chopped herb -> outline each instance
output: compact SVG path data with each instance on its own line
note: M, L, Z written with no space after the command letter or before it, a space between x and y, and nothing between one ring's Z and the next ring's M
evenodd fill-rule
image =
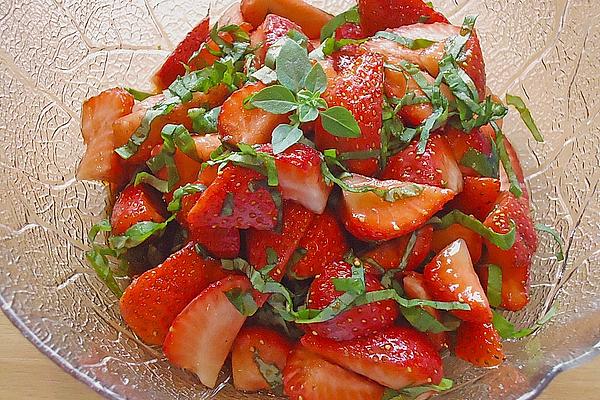
M397 274L403 272L408 264L408 260L413 252L416 242L417 238L417 233L413 232L410 237L403 255L400 263L396 268L386 271L383 275L381 279L382 286L385 288L391 288L395 277Z
M558 261L564 261L565 257L564 258L564 253L563 246L564 248L564 243L560 235L554 227L539 223L535 225L535 229L541 232L545 233L550 234L555 241L558 247L558 249L555 254Z
M261 358L256 350L254 353L254 361L258 368L260 373L265 380L269 385L272 392L277 395L283 395L283 378L282 373L279 369L275 364L267 363Z
M134 185L136 186L143 183L149 185L153 187L162 193L169 193L169 182L165 180L160 179L151 174L144 171L137 174L134 180Z
M206 190L206 186L201 184L194 183L190 183L178 188L174 191L172 200L168 203L167 210L170 212L175 213L181 210L181 202L184 197L192 194L204 192Z
M348 10L334 17L328 22L324 25L321 31L320 38L321 42L325 41L325 39L332 37L337 29L346 23L360 23L360 17L358 12L358 8L355 6Z
M110 236L109 241L110 247L115 250L129 249L138 246L147 240L152 236L158 233L162 233L170 222L174 220L175 216L173 215L165 221L160 223L149 221L145 221L139 222L130 227L123 235L117 236Z
M531 327L517 330L515 326L496 310L493 311L493 325L503 339L520 339L528 336L534 333L555 317L558 312L557 306L552 306L545 315L541 318Z
M131 94L133 96L136 101L143 101L148 98L153 96L157 94L143 91L128 87L124 89Z
M460 161L461 165L472 168L482 176L487 177L498 178L499 174L499 159L497 150L494 142L492 140L492 154L489 156L473 148L467 150Z
M248 317L254 315L259 308L253 297L251 292L242 291L240 288L234 288L224 293L228 299L235 307L241 314Z
M487 296L489 303L492 307L499 307L502 301L502 271L500 267L490 263L487 267L488 274L487 289Z
M539 130L532 116L530 111L521 97L514 95L506 94L506 103L516 108L519 113L523 121L537 142L544 142L544 139Z
M218 118L221 111L221 107L217 107L208 111L204 108L193 108L188 111L188 115L192 122L192 127L194 132L200 134L208 134L217 132L217 128Z
M496 136L495 143L498 150L498 155L500 160L509 180L510 184L509 191L518 198L519 198L523 195L523 191L521 185L517 176L514 170L511 159L508 153L505 143L505 137L502 131L495 122L492 122L491 125L495 132Z
M227 193L223 203L220 215L224 217L229 217L233 215L234 201L234 197L233 193L229 192L230 193Z
M446 391L453 387L453 381L447 378L443 378L439 385L431 385L407 387L398 391L391 389L386 389L383 396L382 400L415 400L420 399L422 395L427 393L432 392L438 393Z
M436 42L434 41L422 38L418 39L411 39L400 35L392 31L380 31L373 36L376 38L380 38L392 41L399 44L412 50L424 49L429 47Z

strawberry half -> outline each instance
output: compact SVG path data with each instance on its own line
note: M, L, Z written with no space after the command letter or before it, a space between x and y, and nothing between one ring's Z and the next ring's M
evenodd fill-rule
M320 122L316 123L315 142L319 150L332 149L337 149L338 153L365 151L376 151L380 149L380 131L382 127L383 99L383 57L373 53L360 54L347 69L343 69L338 75L329 82L329 87L323 96L330 107L343 106L351 112L358 123L361 130L361 136L357 138L346 138L334 136L325 130ZM378 161L374 158L363 160L351 160L346 163L350 170L365 175L372 175L377 171Z
M289 355L284 372L284 394L292 400L366 400L381 399L384 393L384 388L378 384L372 381L329 362L300 346Z
M305 251L304 256L296 263L290 266L290 275L297 279L304 279L312 277L322 273L327 265L341 259L349 249L342 229L334 215L327 210L323 214L315 216L311 224L306 231L305 235L300 241L297 248Z
M272 14L266 16L264 22L251 34L251 42L253 47L257 47L255 53L261 66L264 64L265 56L269 48L275 44L280 39L286 37L289 32L293 30L302 33L302 28L298 25L288 19L278 15ZM312 51L312 46L308 50Z
M389 240L400 237L417 229L423 225L443 207L455 195L453 191L432 186L409 183L392 180L382 181L354 174L345 180L346 184L351 187L353 191L344 190L341 214L342 220L349 232L359 239L366 241L376 241ZM385 200L373 191L359 192L369 187L390 194L399 193L398 200L392 202Z
M452 243L440 252L424 269L424 277L430 294L436 301L455 302L461 302L469 305L471 310L465 311L461 310L451 311L453 315L463 320L472 322L485 323L492 321L492 312L488 300L473 266L467 246L464 240L460 239Z
M418 154L417 149L418 141L414 141L407 147L399 153L389 158L387 165L382 174L382 179L386 180L390 179L436 186L450 189L459 194L463 189L463 179L462 174L449 145L445 138L437 134L431 136L427 142L424 154Z
M335 32L335 36L336 40L347 39L355 39L357 40L365 38L366 36L363 31L361 25L353 23L346 23L337 28Z
M422 0L358 0L358 7L360 18L362 28L367 36L371 36L380 31L390 28L395 28L406 25L411 25L420 22L432 23L437 22L449 22L444 15L436 11Z
M194 244L190 244L172 255L159 266L144 273L133 281L126 289L120 301L121 314L127 324L141 340L148 344L162 344L173 321L184 308L211 283L222 278L226 275L219 263L211 259L202 258L194 249Z
M438 384L443 376L443 370L441 358L427 337L423 334L411 328L405 327L390 327L368 337L338 342L321 336L306 335L300 340L303 346L329 361L373 380L384 386L398 390L408 386L427 384L431 383Z
M289 201L285 201L283 207L283 222L281 233L270 231L250 229L246 236L246 246L248 250L248 261L259 270L268 264L268 248L272 249L277 255L277 265L271 272L271 276L278 281L282 278L286 271L286 267L288 262L308 228L313 219L314 214L295 202Z
M229 144L234 145L241 143L250 145L268 143L270 142L273 130L279 125L288 122L288 115L282 115L272 114L258 108L248 109L244 107L244 101L250 96L267 87L263 83L259 82L254 84L249 84L234 92L223 104L218 120L218 131L222 141Z
M393 299L351 308L328 321L317 323L308 324L306 330L312 336L319 336L336 340L348 340L373 334L392 325L399 315L399 309L397 304ZM324 272L317 276L310 286L307 303L309 309L321 310L328 306L343 293L336 290L333 279L338 278L350 278L352 274L352 268L350 264L340 261L327 266ZM377 278L371 275L365 274L366 291L370 292L384 289Z
M449 125L447 125L444 132L444 136L448 142L456 160L459 164L460 169L463 175L476 176L481 176L478 172L471 168L460 164L461 161L466 153L471 149L476 150L489 157L492 153L491 139L488 136L482 133L482 128L475 129L469 133L464 132Z
M261 230L272 230L277 223L278 213L277 207L269 190L261 186L261 182L265 181L265 176L251 169L231 165L226 167L202 195L190 211L188 215L188 222L193 229L199 229L198 227L208 226L216 228L231 228L246 229L250 227Z
M167 215L166 208L158 192L151 187L145 184L140 184L136 186L133 185L126 188L119 194L112 211L111 218L112 235L117 236L123 235L127 230L137 223L147 221L161 223L166 220L165 216Z
M479 367L492 367L500 365L505 359L501 339L493 324L489 323L485 324L466 322L462 322L456 333L456 343L454 351L456 356Z
M482 253L483 238L478 234L467 228L459 224L454 224L444 229L436 230L433 232L432 243L432 250L437 254L439 253L450 244L459 239L463 239L467 246L473 265L477 264L481 257Z
M472 215L480 221L484 221L493 208L500 194L501 184L498 179L490 178L465 176L464 179L463 191L456 196L448 205L448 209L457 209L468 215Z
M175 366L186 369L196 374L204 385L212 388L216 385L218 375L230 351L236 337L246 319L230 301L225 293L232 291L237 291L241 293L252 293L253 289L249 280L244 276L229 276L209 286L188 305L175 319L163 344L163 351L168 360Z
M278 377L275 371L267 375L266 373L274 369L282 373L292 346L288 339L274 330L258 326L243 327L234 341L231 356L233 382L236 389L248 392L271 389L278 384L282 384L284 382L276 382ZM260 364L268 367L263 373Z
M511 220L516 227L516 238L513 247L508 250L502 250L486 240L485 245L488 251L485 263L496 264L502 268L502 301L501 306L507 310L516 311L520 310L527 305L529 298L529 278L532 258L537 250L538 243L537 236L529 211L523 201L518 199L509 192L505 192L498 199L495 207L483 224L498 233L505 234L511 230Z

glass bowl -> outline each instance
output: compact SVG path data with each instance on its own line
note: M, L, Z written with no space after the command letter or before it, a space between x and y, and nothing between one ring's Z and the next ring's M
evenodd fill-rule
M49 2L41 0L23 2L0 0L0 182L0 307L28 339L63 368L108 398L149 399L259 399L265 396L237 394L224 380L217 390L207 391L189 373L170 367L159 350L142 344L123 325L115 299L84 262L86 231L105 214L107 195L103 185L76 181L73 174L84 149L79 130L81 101L107 87L125 84L141 88L147 87L148 76L169 51L207 12L217 16L230 5L232 0L213 2L198 0L66 0ZM492 89L501 96L506 90L526 98L547 140L541 144L532 140L522 123L512 114L505 126L523 161L533 199L535 220L555 225L566 241L565 261L557 263L551 238L542 235L542 246L535 260L531 303L525 311L508 317L517 324L531 324L554 303L559 306L559 315L535 335L507 346L508 360L500 369L479 370L449 358L447 372L458 381L454 390L440 397L447 399L502 399L533 398L559 372L600 350L600 112L598 61L600 57L600 28L597 5L591 1L456 0L441 7L456 24L467 14L476 14ZM326 0L314 2L334 13L348 7L350 2Z

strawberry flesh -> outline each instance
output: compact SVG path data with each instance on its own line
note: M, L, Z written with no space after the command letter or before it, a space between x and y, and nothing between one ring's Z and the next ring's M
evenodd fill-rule
M367 36L372 36L377 32L391 28L395 28L406 25L411 25L420 22L432 23L439 22L449 22L444 15L436 11L422 0L358 0L358 8L362 27Z
M501 184L498 179L490 178L465 176L464 179L463 191L456 196L448 205L448 209L456 209L468 215L472 215L480 221L484 221L493 209L500 194Z
M462 239L466 242L473 264L477 264L481 257L482 253L483 238L478 234L471 230L459 224L454 224L444 229L436 230L433 232L432 243L432 249L436 254L440 252L449 245L458 239Z
M161 223L166 220L166 208L158 192L148 185L143 184L129 186L122 191L116 201L112 211L111 218L112 235L117 236L123 235L130 228L137 223L147 221Z
M493 324L489 323L483 324L479 323L463 322L459 327L456 333L456 343L454 351L457 357L479 367L492 367L500 365L505 359L501 339Z

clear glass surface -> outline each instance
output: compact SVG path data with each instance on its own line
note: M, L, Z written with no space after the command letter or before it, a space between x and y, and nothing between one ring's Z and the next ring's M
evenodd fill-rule
M109 398L148 399L259 399L265 396L239 394L224 382L217 391L207 391L189 373L170 367L159 350L142 344L123 325L115 299L84 262L86 231L105 214L107 195L103 185L76 181L73 174L84 148L79 131L81 101L108 87L125 84L144 89L151 72L190 28L206 14L219 15L232 1L172 0L26 0L0 0L0 227L0 306L25 336L63 368ZM535 335L519 342L507 344L508 360L500 369L480 370L448 358L447 371L458 383L443 399L513 399L534 397L559 371L600 350L600 108L598 62L600 55L600 11L595 1L455 0L438 3L454 23L460 23L466 14L478 14L479 33L483 45L491 88L501 96L507 91L526 98L547 140L543 144L534 142L514 113L505 123L507 134L516 146L527 171L536 221L555 225L566 240L566 261L556 262L553 241L545 235L534 265L531 303L523 313L508 316L517 324L530 325L553 303L559 304L559 315ZM349 1L314 1L333 13L348 7Z

